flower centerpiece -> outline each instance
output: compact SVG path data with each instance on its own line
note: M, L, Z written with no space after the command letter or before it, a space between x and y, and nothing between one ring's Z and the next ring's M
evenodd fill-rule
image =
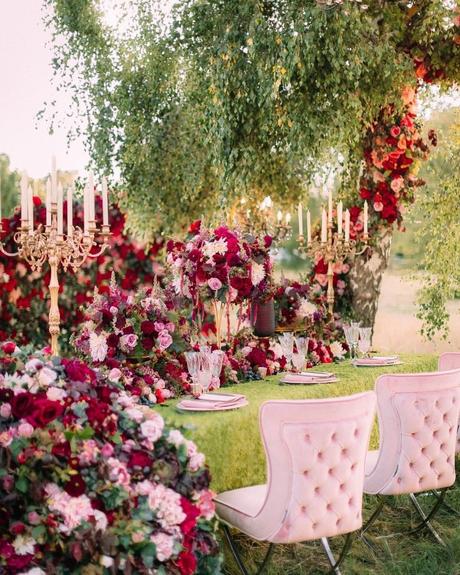
M214 509L209 484L210 478L201 453L179 430L169 428L145 398L127 392L109 377L77 360L50 360L38 353L21 357L15 345L11 344L0 351L0 569L10 573L48 574L122 572L136 574L152 572L183 575L220 573L220 560L215 534Z
M227 336L230 331L229 308L230 304L264 301L271 296L272 264L269 252L272 241L271 237L258 238L253 235L230 229L226 226L221 226L211 230L203 227L199 220L191 225L188 236L184 242L171 240L167 243L168 261L172 269L173 281L177 293L191 301L195 308L198 319L204 316L204 304L209 301L213 306L218 342L220 343L223 315L227 312Z
M107 294L96 293L92 302L85 310L85 320L80 331L73 339L76 351L97 366L103 365L109 368L122 368L120 378L126 381L138 376L150 383L157 390L161 390L161 398L167 398L181 390L187 383L187 378L177 357L186 348L188 335L188 325L184 317L181 317L173 301L169 300L164 291L157 284L151 289L142 289L132 295L121 290L113 279Z

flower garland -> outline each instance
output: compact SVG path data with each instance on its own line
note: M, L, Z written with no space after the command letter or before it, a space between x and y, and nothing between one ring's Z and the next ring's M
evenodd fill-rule
M83 319L81 306L90 303L95 285L101 293L107 292L112 272L116 273L122 289L129 292L143 285L152 285L154 278L163 276L163 267L157 257L163 243L157 243L147 250L139 243L129 238L124 230L126 219L114 204L110 209L110 218L112 235L110 249L95 260L89 259L77 273L60 274L61 291L60 296L61 325L62 331L61 348L64 352L69 349L69 338ZM19 343L32 343L36 346L43 346L47 332L49 270L45 267L43 273L31 272L25 263L16 257L9 258L0 254L0 341L13 339ZM4 232L1 238L9 251L17 251L13 236L20 226L20 213L17 208L12 218L2 220ZM40 198L34 196L34 216L37 223L44 224L46 216L45 207ZM83 226L82 205L76 204L74 208L74 224ZM97 203L97 217L101 217L101 204Z
M129 393L112 379L76 360L51 361L40 354L21 353L14 343L8 342L0 349L0 513L3 527L0 534L0 564L8 573L61 574L74 572L76 562L82 572L122 571L137 574L149 572L175 573L183 575L220 573L220 559L215 533L214 507L209 486L210 477L202 454L179 430L168 427L146 398Z

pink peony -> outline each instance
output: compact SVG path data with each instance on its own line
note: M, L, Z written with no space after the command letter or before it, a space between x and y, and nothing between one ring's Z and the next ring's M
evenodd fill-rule
M134 334L126 334L128 335L123 335L120 339L120 348L121 348L123 352L128 353L132 352L135 348L137 344L138 340L138 336Z
M396 193L399 193L404 187L404 180L401 175L392 180L390 185L392 190Z
M163 418L159 415L155 413L156 417L149 419L141 424L140 428L142 435L148 439L153 442L157 441L161 436L163 431L164 425Z
M11 406L9 403L5 403L1 405L0 410L0 416L4 418L6 418L10 417L11 413Z

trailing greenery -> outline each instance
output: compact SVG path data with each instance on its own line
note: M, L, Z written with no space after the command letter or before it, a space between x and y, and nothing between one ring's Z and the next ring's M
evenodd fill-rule
M129 212L128 226L148 240L156 231L178 231L193 218L229 209L243 194L258 197L268 194L286 204L296 201L323 159L336 159L340 150L355 187L357 158L362 158L362 136L385 104L398 103L402 87L415 84L414 57L430 71L438 82L451 83L459 77L460 65L454 35L452 6L440 0L370 0L366 11L356 2L345 0L331 9L315 0L175 0L172 15L162 10L160 1L134 0L128 3L111 2L112 10L118 10L117 27L109 26L97 0L46 0L50 8L49 24L55 33L56 56L53 62L58 82L71 90L93 160L99 170L119 175L121 205Z
M423 197L420 211L422 219L420 241L425 246L422 264L426 273L424 283L420 293L420 306L418 316L424 322L423 333L430 338L440 332L443 336L447 337L449 315L446 305L449 299L453 298L460 289L460 228L459 224L460 202L460 110L456 110L456 119L443 146L430 163L430 178L427 192Z

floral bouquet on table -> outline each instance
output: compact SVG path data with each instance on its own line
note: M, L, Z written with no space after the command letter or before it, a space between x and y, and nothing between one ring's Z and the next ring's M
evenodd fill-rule
M177 293L191 301L201 317L204 311L204 302L213 303L218 341L225 307L227 311L227 328L229 332L229 305L253 301L262 301L267 293L271 293L272 273L272 264L269 252L272 241L270 236L260 238L221 226L213 230L205 229L199 221L192 224L185 243L171 240L167 243L168 261L172 269L173 281Z
M108 377L76 360L49 360L40 354L21 358L17 349L1 352L2 358L11 355L7 373L0 373L0 569L12 574L18 573L66 575L76 573L176 573L180 575L220 573L220 559L215 534L214 509L209 484L210 478L201 453L179 430L169 428L159 414L137 396L129 394Z
M182 390L187 383L186 375L176 357L185 350L188 333L187 321L174 309L173 303L168 301L163 291L157 286L150 290L143 289L133 295L125 294L113 281L107 294L95 294L94 299L85 312L85 321L80 331L73 339L74 346L78 353L89 359L97 366L103 365L109 368L122 368L120 378L124 383L137 377L142 377L145 381L153 383L155 389L162 389L161 396L166 398Z

